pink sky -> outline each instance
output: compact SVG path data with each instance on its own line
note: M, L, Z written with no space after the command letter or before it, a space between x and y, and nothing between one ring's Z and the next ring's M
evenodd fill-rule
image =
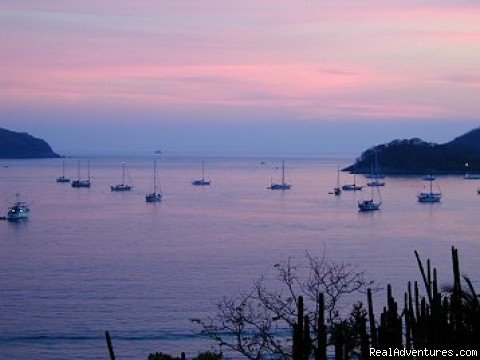
M240 1L214 0L129 1L121 0L47 1L4 0L0 4L0 105L11 109L29 107L54 111L56 107L82 109L141 109L151 112L169 109L170 121L175 120L176 108L183 118L195 117L201 112L202 118L219 117L228 122L230 112L258 115L259 120L268 122L283 118L312 121L392 119L396 121L418 119L475 121L480 111L480 7L479 1L413 0L392 1L368 0L323 1L247 0Z

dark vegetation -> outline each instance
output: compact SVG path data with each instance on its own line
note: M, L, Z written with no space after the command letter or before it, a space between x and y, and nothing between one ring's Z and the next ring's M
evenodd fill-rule
M356 160L354 164L344 169L346 171L361 173L366 174L371 172L375 157L375 151L377 152L378 160L381 172L387 174L425 174L429 173L440 174L456 174L463 173L467 170L464 164L469 163L468 172L480 172L480 127L467 133L447 143L443 144L428 143L419 139L399 140L395 140L387 144L378 145L367 150Z
M479 298L469 277L461 274L457 249L452 247L453 285L441 289L436 270L429 261L423 262L415 250L415 255L421 276L421 283L409 282L402 300L395 299L392 294L392 287L388 284L386 294L386 304L378 317L374 310L371 283L365 280L361 271L349 263L335 263L324 258L317 258L307 255L309 276L302 277L297 267L289 260L286 264L276 264L277 280L284 286L272 292L261 278L250 293L231 299L226 298L219 302L217 315L206 320L194 319L193 321L201 326L202 334L211 338L221 347L238 353L250 359L325 360L330 357L339 360L371 358L369 349L444 350L480 350L480 309ZM348 316L342 317L338 310L340 302L349 295L365 291L367 306L360 302L356 303ZM221 360L222 353L206 352L198 355L194 360ZM147 360L176 360L180 359L161 353L151 353ZM401 357L409 359L444 358L440 355L435 357L428 355ZM111 359L115 359L108 332L106 336ZM181 360L186 358L182 352Z
M60 156L54 152L48 143L41 139L32 136L26 133L20 133L0 128L0 158L7 159L38 158L57 158Z

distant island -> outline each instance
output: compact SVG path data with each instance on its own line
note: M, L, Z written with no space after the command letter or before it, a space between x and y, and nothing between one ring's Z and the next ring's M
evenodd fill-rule
M342 170L346 171L367 174L371 173L373 164L375 163L375 151L377 154L378 162L381 174L397 174L401 175L418 174L449 174L480 173L480 127L443 144L429 143L417 138L412 139L396 140L389 143L375 146L363 152L360 157L356 159L355 163Z
M0 128L0 159L16 159L39 158L58 158L60 156L54 152L49 144L42 139L37 138L25 133L11 131L6 129Z

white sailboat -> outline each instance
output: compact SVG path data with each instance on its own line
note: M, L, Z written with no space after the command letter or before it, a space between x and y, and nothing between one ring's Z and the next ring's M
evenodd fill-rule
M154 160L154 167L153 186L153 193L147 194L146 197L146 202L149 203L161 202L162 198L162 196L160 192L157 192L157 177L156 160Z
M75 188L89 188L91 187L90 170L90 161L88 161L88 176L86 180L82 180L81 178L80 161L78 161L77 168L77 180L72 181L71 186Z
M124 162L122 162L122 183L117 185L111 186L111 191L115 191L119 192L124 191L128 191L132 190L132 186L126 184L126 163Z
M282 173L281 182L279 183L273 183L273 181L272 180L270 187L269 185L268 189L273 190L289 190L291 187L291 185L286 183L285 180L285 161L282 161Z
M385 186L385 182L380 180L379 170L378 161L377 151L375 148L374 152L375 156L375 160L374 169L372 169L372 174L371 178L373 178L373 181L368 182L367 185L367 186L374 187L378 187Z
M69 183L71 180L65 176L65 161L63 161L62 166L62 176L56 178L56 182L61 183Z
M29 217L30 211L28 204L22 201L20 201L20 195L16 193L16 199L15 203L11 206L10 206L6 217L8 221L17 221L21 220L26 219Z
M202 161L202 177L201 179L197 179L192 181L192 185L197 186L207 186L211 185L211 181L205 179L205 163L206 162Z
M356 182L356 170L354 166L353 177L353 184L346 184L342 186L342 190L347 191L361 191L363 188L363 186L357 185Z
M427 192L422 192L417 195L418 202L425 203L431 203L440 202L442 197L442 195L440 191L438 192L434 192L433 189L433 180L429 180L429 191Z
M337 170L337 183L332 192L329 193L335 195L337 196L340 196L342 192L342 190L340 186L340 168L338 165Z
M363 200L358 202L358 205L359 211L365 212L372 211L380 210L380 207L382 203L381 198L380 190L377 186L377 189L379 200L376 202L374 198L374 187L371 187L371 198L369 199Z

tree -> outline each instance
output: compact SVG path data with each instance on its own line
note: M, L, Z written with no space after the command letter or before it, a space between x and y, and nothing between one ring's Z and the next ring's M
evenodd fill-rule
M315 257L306 252L305 257L306 265L300 266L290 258L284 263L274 264L274 279L269 279L264 276L254 283L253 288L248 292L233 298L224 297L217 305L217 314L206 319L191 319L201 327L202 333L217 342L220 346L241 354L252 360L274 357L280 359L292 359L292 335L298 319L299 296L305 299L305 323L312 345L317 342L319 310L316 305L319 298L323 293L328 333L333 334L336 327L351 323L350 318L341 319L339 302L346 295L365 291L373 282L365 280L364 272L358 269L357 265L347 262L336 262L326 257L324 252L321 257ZM311 351L315 352L314 345Z

